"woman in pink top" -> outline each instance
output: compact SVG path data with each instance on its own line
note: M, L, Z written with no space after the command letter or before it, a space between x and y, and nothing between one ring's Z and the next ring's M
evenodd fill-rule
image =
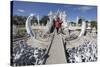
M59 28L61 28L61 25L62 23L59 17L58 16L56 20L54 20L54 26L56 29L58 34Z

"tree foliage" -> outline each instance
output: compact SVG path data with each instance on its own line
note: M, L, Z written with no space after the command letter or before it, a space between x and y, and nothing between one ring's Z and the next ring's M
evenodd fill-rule
M19 25L25 25L25 22L27 17L23 16L13 16L12 22L14 23L12 24Z
M70 21L71 25L75 26L77 24L75 22L71 22Z
M82 19L79 19L78 24L82 24Z
M49 16L44 16L42 19L41 17L40 24L42 24L46 25L49 18L47 17Z
M20 25L24 26L27 19L27 16L19 16L15 15L14 17L13 15L12 22L14 25L19 25L20 27ZM48 16L42 16L44 17L40 19L40 24L42 24L46 25L47 24ZM37 23L38 25L37 17L36 19L35 15L31 21L31 24Z
M91 21L91 25L92 29L94 26L97 30L97 21Z

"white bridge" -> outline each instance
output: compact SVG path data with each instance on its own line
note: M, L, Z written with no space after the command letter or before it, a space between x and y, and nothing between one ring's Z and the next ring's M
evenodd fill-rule
M46 26L31 26L31 20L33 16L34 16L36 15L32 14L27 18L26 25L26 29L27 33L31 36L33 43L37 44L38 45L39 44L40 46L42 42L42 44L46 44L46 43L43 38L42 41L37 39L35 39L35 35L33 31L32 30L32 29L36 29L45 30L43 34L44 37L45 33L46 35L49 30L50 32L51 27L53 24L53 19L55 19L57 14L58 16L59 14L60 19L62 19L63 23L62 25L63 29L66 29L64 30L69 29L73 30L77 29L81 29L81 31L79 35L78 36L79 39L82 35L83 37L83 35L85 32L86 28L86 24L84 20L82 22L82 27L66 27L68 26L65 18L66 18L65 12L60 12L62 13L58 12L57 11L56 15L51 12L49 14L49 19L50 19L47 24ZM50 50L48 54L49 56L46 60L45 64L55 64L62 63L66 63L66 59L64 45L62 40L62 36L60 34L58 35L55 33L54 39L51 45L51 46ZM38 21L39 23L39 19L38 17ZM67 36L67 32L65 32L66 34Z
M48 56L47 60L45 64L56 64L67 63L65 53L65 51L62 39L61 35L55 35L53 42L51 46L50 52L48 53L49 57Z

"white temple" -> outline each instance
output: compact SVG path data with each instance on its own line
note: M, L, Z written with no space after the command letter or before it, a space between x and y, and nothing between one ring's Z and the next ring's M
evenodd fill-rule
M77 30L75 29L81 29L81 31L79 35L80 38L85 32L86 27L86 23L85 20L82 20L82 26L81 27L77 27L79 19L81 18L77 16L76 25L75 27L70 27L67 21L67 16L65 12L66 11L62 11L58 10L59 11L55 12L50 11L48 14L49 19L46 25L47 26L43 26L45 27L44 34L44 35L48 33L50 30L53 24L53 20L57 18L58 16L60 19L63 23L62 22L62 27L60 27L64 30L65 29ZM32 34L36 35L32 32L32 29L30 23L31 23L30 20L31 20L33 15L31 14L28 18L26 22L26 27L27 33L31 35L32 36L34 35ZM37 15L38 25L39 26L36 28L41 29L44 27L41 28L39 22L39 15ZM66 33L68 33L67 31Z
M96 31L97 33L95 26L92 30L92 36L91 38L86 35L83 35L86 33L87 29L89 29L91 28L90 23L87 28L86 25L86 21L82 18L81 17L82 21L82 25L81 26L79 25L78 24L80 17L77 16L76 23L76 25L74 26L70 26L68 21L66 12L65 11L61 11L59 10L55 12L50 11L48 14L49 21L48 19L47 22L46 26L44 26L40 25L40 20L39 15L34 14L30 14L27 19L25 25L26 31L29 36L26 41L19 41L20 45L27 45L24 47L19 47L21 48L21 52L19 49L19 51L14 54L16 54L14 58L18 57L20 58L24 58L22 57L21 56L21 55L26 57L25 55L24 52L26 51L27 54L27 49L30 55L32 51L32 56L30 56L35 58L36 62L34 62L35 65L40 64L38 65L43 64L45 60L45 64L51 64L64 63L69 62L67 63L83 62L92 61L96 61L97 59L97 39L96 41L97 36ZM55 29L52 34L50 31L52 28L54 20L58 17L59 17L61 22L62 22L60 34L56 34ZM35 16L36 16L38 23L37 25L33 25L32 27L31 22L31 21L34 15ZM16 26L14 26L13 29L13 34L16 34ZM42 52L38 50L42 50L44 51L44 49L46 49L45 51L47 52L43 52ZM28 48L28 46L32 48L33 49ZM30 58L30 57L28 57L27 58L31 59ZM78 34L75 33L79 32L78 33ZM49 55L49 57L46 56ZM31 61L29 60L28 60L29 62ZM25 61L27 61L26 59ZM35 31L36 30L38 31Z

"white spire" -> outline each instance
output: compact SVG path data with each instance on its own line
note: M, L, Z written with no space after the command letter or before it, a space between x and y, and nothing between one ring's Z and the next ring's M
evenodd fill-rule
M80 16L77 16L76 21L76 25L78 25L79 17Z
M37 15L38 26L39 24L40 26L39 19L39 15Z
M53 14L51 10L48 15L49 16L51 16Z

